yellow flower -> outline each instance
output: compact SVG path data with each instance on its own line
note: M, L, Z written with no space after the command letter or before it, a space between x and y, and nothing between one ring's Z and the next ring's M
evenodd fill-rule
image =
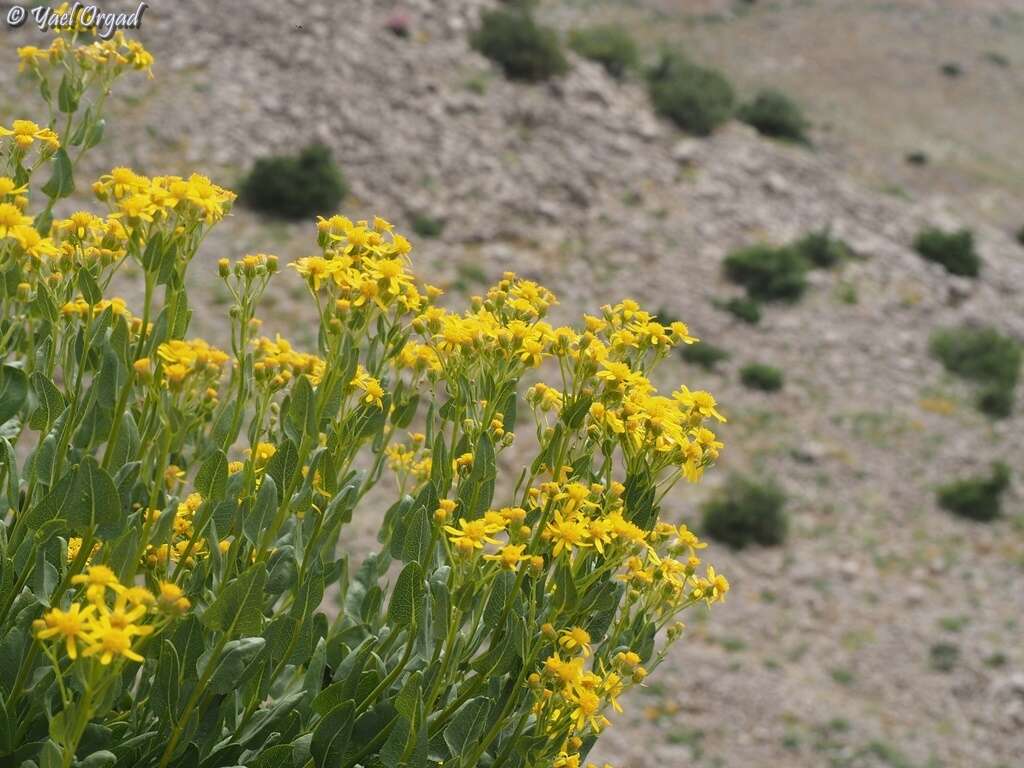
M13 204L9 203L0 203L0 239L10 236L15 236L20 227L29 226L31 223L31 218L23 214L21 210Z
M483 518L472 520L459 520L459 527L445 526L444 530L449 536L451 542L461 553L469 553L476 549L482 549L485 543L496 544L500 543L490 535L502 529L502 527L489 523Z
M501 548L497 554L492 554L484 555L485 560L500 562L501 567L513 571L517 570L519 562L529 558L522 553L525 549L526 545L515 545L509 544Z
M79 574L72 577L71 583L87 585L86 590L86 597L93 602L104 600L107 587L116 593L124 593L125 587L119 581L113 570L104 565L93 565L88 568L85 574Z
M14 120L10 129L0 126L0 137L10 136L19 149L26 150L36 141L43 143L48 149L55 150L61 146L57 135L53 130L41 127L31 120Z
M574 627L560 631L559 645L568 651L574 653L579 650L585 658L590 655L591 651L590 643L591 639L590 635L586 630L581 627Z
M96 606L90 605L83 610L81 604L73 603L67 612L57 608L52 609L45 614L43 618L35 623L36 637L42 640L59 635L65 639L66 650L70 659L77 659L77 643L79 639L86 640L90 620L96 612Z
M576 689L566 697L575 704L571 717L576 731L582 731L589 725L594 733L600 732L608 723L607 719L600 715L600 698L595 692L585 689Z
M185 597L183 592L179 586L172 582L162 581L159 585L159 594L157 598L157 606L163 611L167 613L180 615L186 612L191 606L190 601Z
M564 551L572 552L573 547L590 547L590 543L586 541L587 529L584 524L572 518L564 518L557 510L554 514L554 520L547 523L543 535L545 539L553 542L552 554L557 557Z
M132 649L132 637L148 635L153 631L153 627L128 624L124 627L112 625L110 616L101 616L90 626L90 633L86 638L88 645L81 654L86 657L98 655L100 663L105 666L110 664L116 657L121 657L138 662L144 661L143 657Z

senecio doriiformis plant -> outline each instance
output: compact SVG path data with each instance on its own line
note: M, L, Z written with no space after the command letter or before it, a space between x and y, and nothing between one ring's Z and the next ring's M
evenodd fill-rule
M706 422L723 421L710 394L681 387L670 396L658 396L647 376L675 345L695 342L683 323L661 324L631 301L606 307L579 329L552 326L543 319L556 298L541 286L508 274L462 314L441 307L436 288L419 284L409 272L410 244L385 221L318 220L319 254L296 260L287 272L305 283L320 319L315 353L260 334L259 297L280 270L276 257L258 254L197 267L218 274L232 298L229 350L189 335L190 301L184 276L206 235L230 210L235 195L201 176L147 178L117 167L93 184L94 211L55 217L53 205L73 192L73 167L101 135L103 99L118 74L151 67L149 53L121 36L89 43L86 31L64 30L48 49L21 48L21 63L51 109L48 128L21 119L0 130L0 265L3 312L0 333L0 763L17 766L291 767L411 766L578 767L626 690L643 682L682 633L681 610L723 600L729 583L698 558L703 545L686 527L658 521L662 501L680 478L696 482L722 448ZM354 568L335 552L343 528L383 474L394 475L399 490L380 527L381 550ZM537 448L519 474L498 480L497 459L510 445L522 410L523 442ZM109 295L115 274L128 263L141 275L140 308Z

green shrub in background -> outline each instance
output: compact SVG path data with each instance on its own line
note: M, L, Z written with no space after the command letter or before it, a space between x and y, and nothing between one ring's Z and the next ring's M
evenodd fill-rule
M914 241L914 248L924 259L941 264L949 273L960 276L977 277L982 266L980 258L975 251L973 233L966 228L953 232L946 232L937 228L926 228L917 235Z
M830 268L851 256L852 250L845 242L837 238L833 238L828 229L808 233L793 244L794 249L811 265L822 268Z
M660 61L648 74L650 96L655 109L661 115L671 120L681 129L698 136L709 135L713 130L732 116L735 103L735 95L731 84L721 73L695 64L679 53L663 53Z
M756 301L748 297L733 297L722 303L721 307L739 319L750 324L755 324L759 323L762 315L760 304Z
M714 370L716 364L729 358L729 353L722 348L705 341L679 347L681 356L684 361L697 365L707 370Z
M608 74L617 79L621 79L631 70L635 69L639 60L637 47L632 37L623 28L613 25L600 25L573 31L569 38L569 46L580 55L601 64Z
M741 382L748 388L769 392L773 392L783 389L784 377L780 369L766 364L752 363L741 368L740 373Z
M729 254L724 261L725 276L731 281L746 288L749 298L765 301L795 301L802 295L806 287L807 260L794 248L787 246L777 247L761 244L743 248Z
M565 73L568 66L555 31L538 23L525 7L488 11L482 14L480 27L472 34L471 43L476 50L499 65L508 79L529 82L540 82Z
M763 135L792 142L807 143L806 132L809 126L800 108L791 98L776 90L768 89L761 91L750 101L739 107L737 117L742 121L750 125Z
M1024 246L1024 225L1019 229L1018 229L1015 235L1016 240L1020 245Z
M938 502L941 507L961 517L977 521L988 522L998 517L1001 512L1001 497L1009 485L1010 477L1009 467L1005 463L999 462L994 464L989 475L975 477L954 481L943 486L938 491Z
M329 149L322 144L313 144L296 155L278 155L257 160L248 176L241 184L241 200L252 209L286 219L301 219L321 215L328 216L335 212L348 190L343 175L333 160Z
M960 649L958 645L947 642L939 642L932 645L929 650L929 663L932 669L939 672L948 673L953 671L959 662L960 656Z
M410 217L410 222L413 232L421 237L428 238L435 238L440 237L443 233L447 222L442 218L432 216L428 214L420 213L413 213Z
M984 413L997 418L1007 417L1013 408L1014 391L1018 381L1022 357L1021 344L991 327L962 326L938 331L932 336L930 347L932 355L940 361L949 372L978 383L980 387L978 406Z
M784 492L774 483L738 475L730 478L726 486L703 506L703 530L709 537L738 549L751 544L766 546L777 546L784 542L787 532L788 524L784 509L786 498Z

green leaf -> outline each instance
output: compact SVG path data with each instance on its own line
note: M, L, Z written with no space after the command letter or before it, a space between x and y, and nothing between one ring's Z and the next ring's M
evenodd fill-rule
M416 562L427 568L429 563L432 530L429 514L425 506L417 505L408 516L401 556L402 562Z
M395 628L406 627L415 621L418 625L422 625L422 600L424 592L423 571L420 565L415 562L409 562L401 572L395 584L388 607L387 621Z
M92 274L86 269L79 269L77 279L77 284L86 302L91 306L98 304L102 299L103 296L102 291Z
M77 109L79 100L79 95L69 73L65 73L59 85L58 92L58 107L60 111L66 114L74 113Z
M472 749L485 728L489 709L489 702L487 697L481 696L470 699L457 710L444 732L444 740L454 756L462 756Z
M38 371L34 371L30 378L31 389L35 396L38 404L32 413L29 422L31 428L38 431L47 431L65 407L64 399L58 388L48 378Z
M219 501L224 497L228 476L228 465L227 458L222 450L218 449L213 453L202 464L195 480L195 487L207 501Z
M70 526L84 536L92 526L96 526L95 533L101 539L112 539L119 535L126 523L126 518L117 489L110 475L100 467L94 457L86 456L75 473L71 499L66 512L66 518Z
M28 395L28 378L22 370L8 365L1 365L0 370L0 425L5 423L19 412Z
M54 169L53 174L49 180L42 188L43 193L53 199L60 199L68 196L74 191L73 168L66 150L62 147L56 151L52 160Z
M340 765L348 747L355 719L355 701L349 700L334 708L323 717L314 729L310 749L315 765L319 768L331 768Z
M207 690L214 694L227 694L236 688L248 663L263 649L266 643L265 639L261 637L248 637L230 641L225 646L216 668L206 686ZM206 659L200 658L200 677L205 670Z
M263 616L262 611L263 589L267 573L265 563L256 563L235 580L227 584L201 617L202 623L210 629L222 631L232 635L255 636L260 634Z
M492 630L496 628L504 613L506 604L513 593L516 580L515 575L508 571L502 571L495 578L492 584L483 615L483 625Z
M269 527L273 520L278 506L278 493L276 484L273 478L268 473L262 480L253 508L246 512L242 522L243 532L250 542L256 544L264 530Z

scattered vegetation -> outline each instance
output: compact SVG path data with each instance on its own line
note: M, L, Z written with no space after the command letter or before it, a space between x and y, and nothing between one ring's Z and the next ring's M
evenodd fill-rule
M727 279L746 288L749 298L766 301L795 301L802 295L806 287L807 260L794 248L787 246L777 247L761 244L747 247L730 253L725 259L724 268Z
M1024 246L1024 226L1017 230L1015 237L1016 241L1021 245Z
M905 155L905 159L908 164L916 166L923 166L927 165L929 161L929 157L926 152L919 150L916 150L909 152Z
M931 668L937 671L947 673L953 671L959 661L960 655L960 649L958 645L947 642L937 642L930 647L929 652L929 661Z
M807 135L808 123L800 108L790 97L779 91L771 89L761 91L750 101L741 106L736 114L739 119L755 128L761 134L770 137L798 143L808 143Z
M808 233L793 244L793 248L811 265L822 268L830 268L849 258L854 251L843 240L832 237L828 228Z
M937 228L927 228L919 232L914 241L914 249L925 259L941 264L949 273L960 276L977 277L981 268L981 261L975 250L973 233L966 228L953 232L945 232Z
M950 78L958 78L963 75L963 68L958 62L946 62L941 65L940 70L943 75Z
M931 339L931 352L951 373L978 383L981 387L978 399L978 406L981 411L995 418L1005 418L1013 409L1014 391L1018 381L1022 357L1022 346L1013 339L990 327L964 326L937 331Z
M636 68L638 61L638 51L635 41L622 27L614 25L599 25L573 31L569 39L569 46L580 55L601 64L610 76L621 80L630 71Z
M257 160L248 176L241 182L241 200L254 210L287 219L301 219L321 215L328 216L336 211L347 192L347 187L342 173L333 160L330 150L322 144L312 144L297 155L278 155Z
M719 493L705 504L703 511L703 528L708 536L737 549L753 544L765 546L781 545L785 539L788 525L784 509L785 503L785 494L776 484L742 476L733 476Z
M735 93L729 81L721 73L695 64L679 53L665 52L658 63L648 74L650 96L655 109L661 115L671 120L681 129L695 135L702 136L709 135L713 130L732 116L735 105Z
M476 50L499 65L507 79L530 82L540 82L565 73L568 66L555 31L538 23L526 7L491 10L482 15L480 28L471 36L471 43Z
M999 462L994 464L989 475L969 478L955 481L941 487L938 492L938 503L945 509L961 517L982 522L988 522L998 517L1001 512L1001 497L1009 485L1010 471L1006 464Z
M729 312L739 319L750 324L756 324L760 321L762 314L760 304L756 301L748 297L733 297L721 304L722 308Z
M784 381L783 371L770 365L759 363L751 363L743 367L740 371L740 378L743 385L749 388L767 392L774 392L782 389Z
M436 238L441 236L445 228L446 222L443 218L436 217L423 213L413 213L410 217L410 222L412 229L418 236L426 238Z
M729 358L729 354L725 349L705 341L691 344L680 346L680 355L684 361L697 365L707 370L713 370L718 363Z

